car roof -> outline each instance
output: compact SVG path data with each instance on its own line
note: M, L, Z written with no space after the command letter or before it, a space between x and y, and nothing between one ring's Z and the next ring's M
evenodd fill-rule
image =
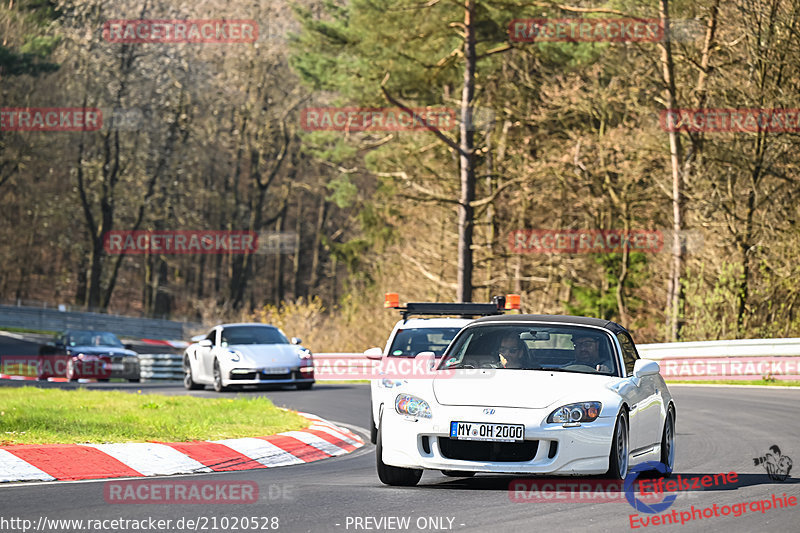
M474 319L468 318L448 318L439 317L435 318L410 318L406 320L401 320L396 324L396 328L403 329L417 328L419 329L432 328L455 327L461 328L474 321Z
M116 336L114 333L108 331L102 330L95 330L73 329L68 329L61 332L62 335L65 335L79 333L86 333L94 335L103 334L108 334Z
M214 327L220 327L224 328L238 326L250 326L263 327L267 327L275 329L279 329L275 326L270 324L262 323L228 323L224 324L220 324Z
M475 320L475 325L489 323L512 323L517 322L538 323L542 324L549 323L583 325L603 328L615 333L624 332L628 332L625 328L618 324L608 320L590 317L585 317L565 315L547 315L525 314L520 314L516 315L503 315L484 317Z

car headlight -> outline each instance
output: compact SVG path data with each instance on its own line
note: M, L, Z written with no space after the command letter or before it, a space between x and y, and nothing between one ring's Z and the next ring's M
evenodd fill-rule
M381 379L378 383L379 387L386 388L395 388L403 385L408 382L405 380Z
M406 394L401 394L396 397L395 404L396 411L400 414L406 415L418 418L425 418L429 419L432 417L431 408L427 402L414 396Z
M234 350L228 350L228 354L230 357L232 362L237 362L241 360L241 355L238 351Z
M548 423L569 423L592 422L599 416L602 406L601 402L580 402L561 406L550 414L547 420Z

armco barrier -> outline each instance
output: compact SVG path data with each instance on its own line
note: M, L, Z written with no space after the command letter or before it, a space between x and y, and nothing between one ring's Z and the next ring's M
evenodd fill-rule
M687 342L637 345L640 357L660 362L662 376L669 380L759 380L766 377L779 381L800 380L800 338L788 338L784 339L753 339Z
M179 354L139 354L140 374L142 381L171 380L183 380L183 372L182 363L183 355Z
M68 329L89 329L105 331L109 331L123 337L162 339L184 339L184 328L192 325L181 322L96 313L68 311L60 311L56 309L0 305L0 327L12 327L51 331L62 331Z

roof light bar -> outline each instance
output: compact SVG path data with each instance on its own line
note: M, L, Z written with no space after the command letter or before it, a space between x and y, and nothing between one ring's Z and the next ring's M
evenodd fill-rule
M425 302L409 302L404 307L399 305L399 293L385 293L384 307L400 310L404 320L413 315L437 315L441 316L448 315L459 315L464 317L498 315L507 310L520 309L520 295L494 296L492 303L473 303L469 302L459 303Z

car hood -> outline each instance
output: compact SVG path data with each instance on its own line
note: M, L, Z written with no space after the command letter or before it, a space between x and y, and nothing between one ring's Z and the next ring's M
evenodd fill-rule
M259 368L266 367L293 366L297 366L299 361L298 346L287 344L251 345L229 345L227 349L239 351L247 362Z
M599 400L609 394L608 386L620 379L608 376L561 372L501 369L503 370L458 370L450 377L446 376L434 378L432 382L433 392L438 403L451 406L473 406L510 407L540 409L567 401L586 401ZM577 394L581 395L579 400L570 399Z
M137 356L136 352L122 348L111 346L72 346L67 349L71 354L100 355L123 356Z

